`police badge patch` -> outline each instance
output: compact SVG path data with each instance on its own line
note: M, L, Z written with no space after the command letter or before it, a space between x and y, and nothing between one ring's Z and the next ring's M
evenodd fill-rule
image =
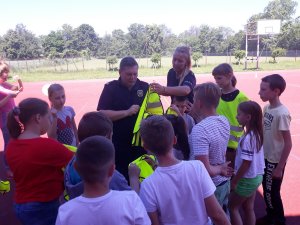
M137 96L139 97L143 97L143 90L137 90Z

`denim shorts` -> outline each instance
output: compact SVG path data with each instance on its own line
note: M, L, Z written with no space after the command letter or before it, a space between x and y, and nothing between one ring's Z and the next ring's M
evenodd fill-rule
M59 206L59 201L58 199L53 201L47 202L31 202L19 204L15 204L14 206L16 214L18 218L21 222L24 225L53 225L55 224Z
M239 195L245 197L250 197L257 189L262 182L262 175L259 175L254 178L241 178L237 185L235 192Z

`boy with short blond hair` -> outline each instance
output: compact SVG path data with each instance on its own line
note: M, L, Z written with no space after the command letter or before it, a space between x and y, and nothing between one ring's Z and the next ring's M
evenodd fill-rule
M209 216L215 224L220 224L225 225L230 224L224 212L214 196L215 187L205 168L201 162L197 161L181 161L175 158L172 147L176 143L176 139L172 125L167 119L162 116L152 116L142 121L140 129L140 133L143 143L145 149L153 153L157 158L158 162L158 166L152 175L145 179L141 184L140 196L145 206L152 223L152 225L166 224L201 224L205 225L210 223Z
M270 102L264 108L263 113L264 117L263 121L264 125L264 141L263 145L265 158L265 173L263 177L263 181L264 199L265 199L267 215L261 219L268 224L274 224L272 223L283 225L285 222L284 210L280 193L286 163L292 147L292 143L290 129L291 116L288 110L281 102L279 98L284 91L286 86L286 82L282 76L278 74L273 74L262 78L259 94L263 102Z

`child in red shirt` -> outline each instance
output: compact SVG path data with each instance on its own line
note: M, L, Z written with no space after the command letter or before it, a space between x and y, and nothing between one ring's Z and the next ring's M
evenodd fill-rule
M62 169L69 161L72 157L73 153L56 141L52 139L39 137L46 133L50 125L49 105L44 101L36 98L29 98L20 102L19 106L10 111L8 115L8 122L7 124L10 135L12 138L8 145L6 155L8 163L14 175L14 179L16 183L16 187L14 199L15 201L15 211L22 224L54 224L56 219L59 205L58 197L63 193L63 173Z

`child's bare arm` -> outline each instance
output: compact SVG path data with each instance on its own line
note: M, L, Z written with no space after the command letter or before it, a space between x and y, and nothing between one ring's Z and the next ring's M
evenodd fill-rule
M151 224L154 225L159 225L160 224L159 221L158 215L157 211L153 212L148 212L149 217L151 221Z
M281 179L283 172L283 170L287 161L289 155L291 151L292 145L291 135L289 130L285 131L282 131L281 130L284 141L284 145L280 160L278 164L274 170L272 176L275 178Z
M14 98L18 95L16 94L9 94L5 96L0 102L0 107L4 106L9 100L10 98Z
M129 166L128 171L130 187L138 194L139 194L140 190L140 181L139 183L140 168L134 163L130 163Z
M213 177L217 175L221 175L231 177L233 173L233 168L232 168L227 165L231 162L225 162L224 164L218 165L211 165L209 162L208 155L200 155L195 157L196 160L200 160L204 165L210 176Z
M56 114L57 112L58 111L53 108L51 108L51 111L50 109L52 116L52 122L47 132L48 137L57 140L57 116Z
M13 75L13 79L17 81L18 83L18 85L11 85L11 90L19 91L19 92L23 91L24 88L23 85L21 78L20 79L19 75L15 75L14 77Z
M78 146L79 145L78 132L75 120L73 117L72 121L72 125L74 133L76 140L76 146Z
M224 211L218 202L214 194L204 199L206 209L208 216L212 219L214 224L219 225L230 225L230 223L226 216L225 212Z
M238 182L249 169L251 164L251 161L245 160L244 159L240 167L237 172L233 178L231 182L231 190L235 190L236 186Z

